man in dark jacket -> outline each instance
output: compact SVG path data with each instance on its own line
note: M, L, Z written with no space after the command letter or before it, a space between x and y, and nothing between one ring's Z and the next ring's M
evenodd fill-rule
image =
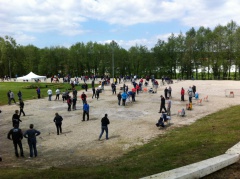
M8 139L13 141L15 152L16 157L19 157L18 150L17 146L19 146L20 150L20 153L23 158L24 156L23 149L21 140L23 139L23 135L22 130L18 128L17 124L15 124L14 128L10 130L7 137Z
M162 95L160 96L161 98L160 110L159 113L163 112L162 111L162 109L164 109L166 114L167 111L165 105L165 99Z
M62 133L62 127L61 129L62 124L62 120L63 120L62 116L61 116L57 113L55 113L55 117L53 121L54 121L57 129L57 135L59 135L59 132Z
M13 128L16 124L18 129L19 126L19 123L22 122L20 119L19 111L17 110L15 110L15 114L13 114L12 118Z
M22 112L24 117L25 116L25 112L23 111L24 105L24 103L22 99L20 101L20 105L19 103L20 107L20 113L19 115L20 117Z
M110 124L108 117L108 116L106 113L105 115L102 119L101 121L102 125L101 130L102 128L102 130L100 134L99 139L100 140L105 130L106 132L106 140L110 139L108 137L108 124Z
M33 156L33 151L36 158L37 157L37 153L36 142L37 144L36 136L40 135L40 132L32 128L35 126L32 124L30 124L30 129L29 129L25 132L23 136L28 139L28 143L30 151L30 158L34 157Z

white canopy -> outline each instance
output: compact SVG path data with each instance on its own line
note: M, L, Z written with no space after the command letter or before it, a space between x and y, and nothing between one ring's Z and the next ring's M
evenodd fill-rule
M16 78L18 79L25 80L30 80L35 79L33 80L38 79L46 79L46 76L41 76L37 75L32 72L28 73L30 74L20 77Z

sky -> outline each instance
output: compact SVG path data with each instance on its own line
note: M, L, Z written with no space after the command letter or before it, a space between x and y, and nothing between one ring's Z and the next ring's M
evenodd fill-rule
M128 49L133 46L138 45L146 46L149 50L154 47L159 39L166 41L169 36L173 33L177 36L181 32L184 34L193 27L197 30L201 26L208 27L213 29L218 25L226 25L232 20L240 26L240 0L0 0L0 37L10 36L14 38L18 44L25 46L31 44L40 48L59 46L69 47L79 42L87 43L91 41L103 44L111 42L113 39L117 44L123 48Z

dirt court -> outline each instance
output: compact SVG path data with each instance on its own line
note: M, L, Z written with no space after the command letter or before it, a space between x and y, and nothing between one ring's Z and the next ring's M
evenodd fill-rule
M91 98L92 94L91 88L86 92L87 96L87 100L90 106L90 120L82 123L82 102L80 98L82 91L78 91L77 111L67 111L67 104L62 102L62 100L56 101L50 101L46 98L26 101L24 110L27 115L21 117L22 122L19 127L24 131L28 129L29 124L33 123L36 129L40 131L41 135L37 137L38 158L29 159L29 151L27 143L27 139L23 138L23 145L25 158L16 159L12 142L7 139L7 133L12 127L11 119L14 111L20 107L16 104L1 106L2 113L0 115L0 154L3 159L0 165L0 167L35 167L44 168L77 165L79 164L84 165L92 164L113 159L122 155L133 147L138 145L142 145L157 136L169 130L174 130L174 128L193 123L198 119L206 115L233 105L239 105L240 95L235 94L235 98L225 97L225 89L240 89L240 81L197 81L187 80L176 82L170 85L172 87L172 105L171 112L172 116L171 125L163 129L158 129L155 125L160 116L159 112L160 102L160 95L163 95L165 87L169 87L169 85L159 86L158 90L156 94L142 93L136 96L136 103L127 102L127 106L118 106L117 101L117 96L112 94L110 86L105 86L105 90L100 95L99 100ZM201 106L196 104L196 100L193 99L193 111L186 111L186 117L181 117L177 116L177 111L185 107L189 98L185 94L185 102L180 101L180 91L183 86L186 92L189 87L195 84L200 100L208 95L208 102L203 101ZM106 112L110 120L109 131L109 140L105 140L105 133L101 141L97 140L101 130L101 119ZM57 136L56 129L53 119L57 111L64 119L62 125L63 133ZM124 84L117 84L117 94L123 85ZM130 90L132 87L131 82L126 82Z

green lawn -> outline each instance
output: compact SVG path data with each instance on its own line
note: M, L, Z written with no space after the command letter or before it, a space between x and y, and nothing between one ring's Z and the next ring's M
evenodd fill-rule
M8 104L7 92L10 90L14 92L14 96L16 101L18 101L18 97L17 94L19 90L22 92L23 96L23 100L27 100L37 98L36 88L39 87L40 87L41 91L41 95L42 97L46 97L47 95L47 91L49 88L52 89L54 95L56 90L58 87L61 91L62 92L66 90L67 89L71 89L71 85L67 83L45 83L27 82L21 82L23 83L17 82L0 82L0 106L3 105ZM75 87L77 90L81 89L81 85L79 85Z

